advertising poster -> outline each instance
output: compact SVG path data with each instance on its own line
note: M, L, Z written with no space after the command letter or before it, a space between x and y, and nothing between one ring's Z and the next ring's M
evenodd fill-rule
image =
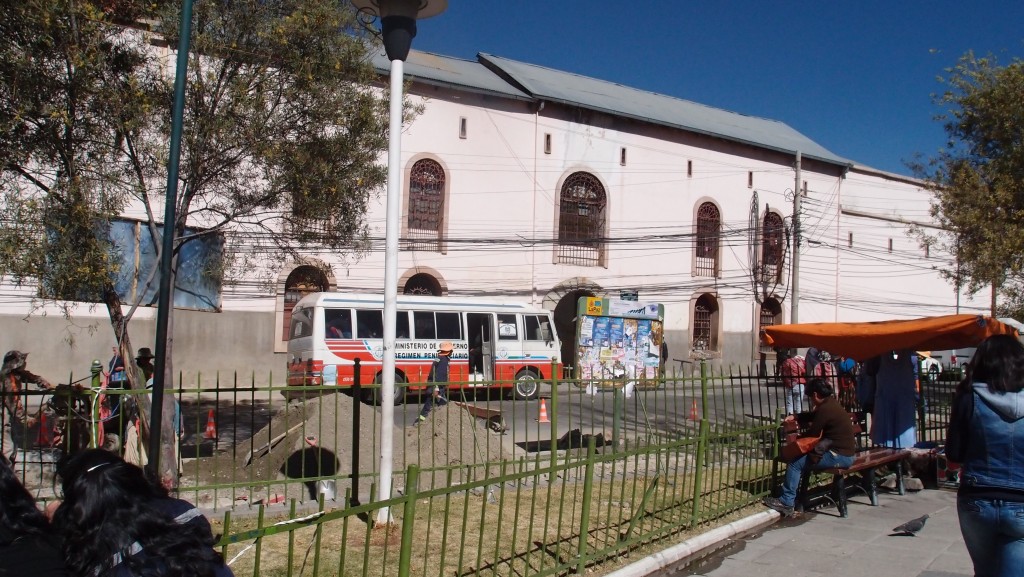
M662 360L660 354L663 335L663 306L656 303L642 303L594 297L583 297L578 304L577 376L590 393L598 391L624 387L628 397L635 386L644 386L649 382L656 384Z

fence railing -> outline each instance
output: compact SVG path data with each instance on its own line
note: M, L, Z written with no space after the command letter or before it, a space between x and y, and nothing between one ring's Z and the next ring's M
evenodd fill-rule
M663 538L692 531L753 504L770 491L783 389L775 377L740 371L712 374L702 365L700 378L674 375L648 382L556 380L543 386L538 399L524 401L488 394L487 387L448 389L449 403L415 425L422 398L410 392L396 408L393 455L395 489L390 500L376 501L381 450L379 409L333 388L258 387L235 376L180 384L175 391L181 421L179 495L208 511L222 535L220 544L236 575L439 575L488 573L496 575L560 575L614 560ZM20 438L19 473L39 500L53 499L53 461L62 451L46 446L46 435L29 429ZM115 450L131 413L130 392L106 390L107 400L118 399L118 411L105 413L105 440L95 435L98 392L85 390L89 411L69 418L88 421L89 439ZM954 382L923 386L919 418L919 440L942 442ZM53 405L46 393L34 392L23 395L30 407ZM388 507L396 523L374 528L379 509Z

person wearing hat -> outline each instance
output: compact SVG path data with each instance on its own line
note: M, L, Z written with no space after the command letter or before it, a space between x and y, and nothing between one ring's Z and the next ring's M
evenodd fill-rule
M155 367L152 360L156 357L152 353L150 348L146 347L141 347L136 356L136 364L143 372L145 379L147 382L152 378L155 371Z
M433 362L427 381L434 384L430 387L422 408L417 420L417 424L424 421L435 405L440 406L447 404L443 383L449 382L449 376L450 358L453 351L453 346L452 342L444 341L439 347L437 354L438 358Z
M5 354L0 372L0 390L3 394L2 404L8 415L3 425L3 431L0 449L10 462L14 463L17 450L12 435L12 430L16 429L24 437L26 432L36 424L38 417L30 415L23 403L21 393L27 384L34 384L46 389L54 389L53 385L43 378L27 370L26 366L28 353L12 350Z

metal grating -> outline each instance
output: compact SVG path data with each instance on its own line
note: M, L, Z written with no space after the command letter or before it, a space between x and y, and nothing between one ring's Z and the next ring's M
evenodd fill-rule
M775 299L770 299L760 306L759 325L758 337L762 334L765 328L776 325L780 319L781 311L781 307ZM770 346L765 344L759 339L759 351L763 353L771 353L775 350Z
M601 266L604 261L604 238L606 198L604 188L596 177L584 172L576 172L568 177L562 187L560 198L559 233L558 240L558 261L564 263L591 266Z
M784 230L782 217L775 213L767 213L763 220L762 247L762 282L777 284L781 282L784 260Z
M703 301L703 296L694 307L694 317L692 347L694 351L708 351L712 349L711 334L712 336L712 311Z
M696 260L695 267L697 276L716 277L718 272L719 243L721 226L721 217L718 209L713 203L707 202L699 207L697 215L696 238Z
M441 243L443 236L444 195L446 180L444 170L439 163L430 159L421 159L412 166L410 177L408 223L404 249L410 250L421 250L441 252Z

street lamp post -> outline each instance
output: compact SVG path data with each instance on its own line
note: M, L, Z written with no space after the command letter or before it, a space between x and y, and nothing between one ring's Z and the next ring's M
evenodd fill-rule
M401 131L403 115L403 68L416 32L416 19L436 16L447 8L447 0L351 0L352 4L362 12L380 17L383 42L387 56L391 62L390 82L389 141L386 206L386 230L384 296L384 343L380 397L381 401L379 493L379 501L386 501L391 497L395 387L395 351L398 266L397 268L399 223L401 142ZM377 523L390 523L390 508L384 507L378 512Z

